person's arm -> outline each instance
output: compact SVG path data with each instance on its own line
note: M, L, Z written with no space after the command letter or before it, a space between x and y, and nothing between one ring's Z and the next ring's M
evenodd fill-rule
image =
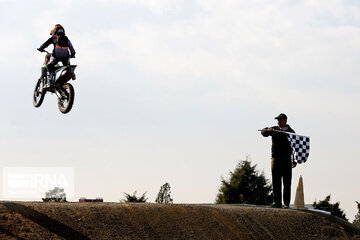
M49 46L49 45L53 43L53 37L50 37L49 39L38 48L38 50L42 52L43 51L45 51L43 50Z
M70 40L68 40L68 44L71 54L71 56L69 57L74 58L75 57L75 53L76 53L74 48Z
M278 130L276 126L273 127L268 128L264 128L261 132L261 133L264 137L273 136L279 133L273 130Z
M265 128L261 130L261 134L265 137L268 137L269 136L269 132L266 130L269 128Z
M273 128L264 128L263 130L262 128L261 134L265 137L271 136L273 132Z

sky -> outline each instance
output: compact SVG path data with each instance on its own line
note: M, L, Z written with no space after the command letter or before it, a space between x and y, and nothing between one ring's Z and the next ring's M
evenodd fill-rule
M293 169L292 199L293 203L299 175L303 175L305 203L323 199L330 193L333 202L338 201L351 221L358 211L355 201L360 201L359 183L360 179L359 143L360 127L359 92L360 28L360 2L353 0L301 0L295 1L275 0L233 1L193 0L134 0L24 1L0 0L0 67L2 84L0 130L0 167L70 167L74 169L75 184L74 201L81 197L102 197L106 201L118 201L124 198L124 192L146 192L150 202L154 202L161 185L167 182L171 185L171 195L175 203L214 203L222 177L227 178L238 162L250 156L252 163L270 179L270 155L271 139L262 137L257 130L264 127L277 125L274 117L283 112L288 115L288 123L298 134L311 136L311 150L309 160ZM58 111L56 95L47 94L41 108L32 106L32 93L45 55L35 50L46 40L55 24L62 24L76 51L76 58L70 61L77 66L77 80L70 83L75 87L75 102L72 111L65 115Z

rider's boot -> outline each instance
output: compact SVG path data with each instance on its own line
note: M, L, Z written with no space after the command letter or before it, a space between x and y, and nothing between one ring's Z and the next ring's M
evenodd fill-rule
M47 78L47 84L43 87L46 89L50 89L53 85L53 73L48 73Z

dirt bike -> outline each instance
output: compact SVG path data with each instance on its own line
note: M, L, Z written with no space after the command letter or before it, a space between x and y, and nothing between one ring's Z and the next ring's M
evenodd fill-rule
M51 53L44 51L46 53L44 65L42 67L42 71L41 75L36 84L35 89L33 95L33 103L36 108L40 107L42 103L47 92L55 93L58 99L58 106L59 110L63 113L68 113L71 109L73 105L75 94L73 86L67 81L76 79L75 71L76 65L70 65L64 66L56 65L55 67L54 82L51 88L43 88L47 83L47 70L46 66L50 59Z

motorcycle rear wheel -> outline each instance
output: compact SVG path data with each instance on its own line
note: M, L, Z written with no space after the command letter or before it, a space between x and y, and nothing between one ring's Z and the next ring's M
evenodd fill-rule
M44 87L44 83L43 78L40 78L37 82L34 90L33 97L33 104L36 108L40 107L44 99L45 94Z
M58 107L61 112L64 113L64 114L69 112L72 108L74 100L75 95L73 86L69 83L67 83L62 86L61 93L62 97L60 98L58 98Z

